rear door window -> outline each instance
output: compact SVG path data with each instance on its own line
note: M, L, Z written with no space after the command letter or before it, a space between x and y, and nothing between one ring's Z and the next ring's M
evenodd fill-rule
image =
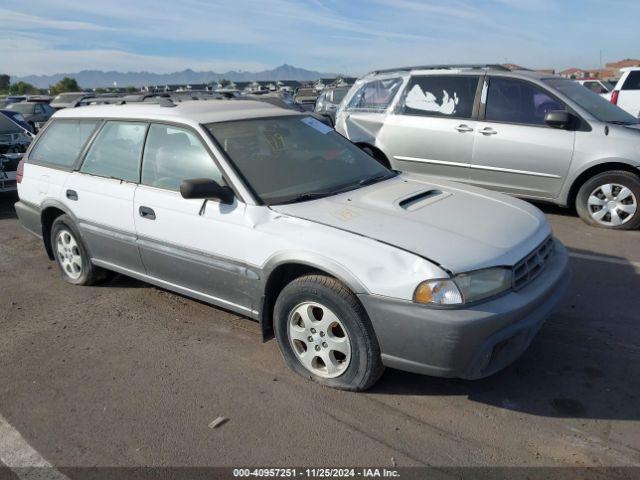
M508 78L492 77L489 84L485 117L486 121L545 126L544 119L547 113L554 110L564 110L566 106L542 89L528 82Z
M47 127L29 155L29 161L32 162L48 164L64 167L72 167L87 141L100 122L96 120L54 120L52 124Z
M144 153L141 184L169 190L178 191L182 181L187 179L206 178L221 182L222 176L216 165L198 137L192 132L187 129L159 124L151 124L147 138Z
M640 71L631 71L627 77L622 87L622 90L640 90Z
M365 84L354 94L349 103L349 109L354 110L370 111L375 112L382 112L390 105L402 82L402 78L389 78L391 79L376 80Z
M469 119L472 117L479 76L465 76L432 75L413 77L410 81L403 99L403 113L407 115L434 116Z
M91 146L80 169L81 172L99 176L133 182L139 182L139 169L147 124L139 122L127 122L111 121L106 123Z

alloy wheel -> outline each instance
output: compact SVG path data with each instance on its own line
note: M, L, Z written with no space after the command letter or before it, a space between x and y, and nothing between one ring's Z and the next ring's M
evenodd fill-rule
M56 247L58 255L58 260L64 272L72 279L77 280L82 274L83 265L81 252L77 242L72 233L66 229L61 229L56 236Z
M332 311L322 304L311 302L306 302L297 306L291 311L287 324L287 332L290 343L297 358L306 369L316 375L326 378L335 378L344 373L349 365L351 357L351 345L347 331L343 323Z

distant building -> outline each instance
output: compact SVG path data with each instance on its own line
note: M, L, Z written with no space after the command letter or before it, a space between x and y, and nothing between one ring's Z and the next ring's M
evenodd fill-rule
M640 60L636 59L625 59L620 61L607 63L606 66L609 69L615 71L615 78L619 78L623 72L619 71L623 68L634 67L640 67Z
M599 69L601 68L590 69L570 68L559 72L559 75L566 78L575 79L595 79L608 80L617 78L619 76L618 72L613 69Z

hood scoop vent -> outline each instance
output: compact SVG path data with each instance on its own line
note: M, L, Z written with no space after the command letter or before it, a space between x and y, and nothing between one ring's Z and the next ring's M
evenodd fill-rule
M438 189L430 189L425 191L414 193L407 197L399 201L398 205L403 209L407 211L412 211L441 200L451 195L452 194Z

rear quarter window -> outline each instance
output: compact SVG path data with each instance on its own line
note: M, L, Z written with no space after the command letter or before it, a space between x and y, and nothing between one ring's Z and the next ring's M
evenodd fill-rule
M96 120L54 120L45 130L29 155L29 162L48 164L56 166L71 168L82 150L87 141L100 122Z
M640 71L631 71L627 77L622 87L622 90L640 90Z

